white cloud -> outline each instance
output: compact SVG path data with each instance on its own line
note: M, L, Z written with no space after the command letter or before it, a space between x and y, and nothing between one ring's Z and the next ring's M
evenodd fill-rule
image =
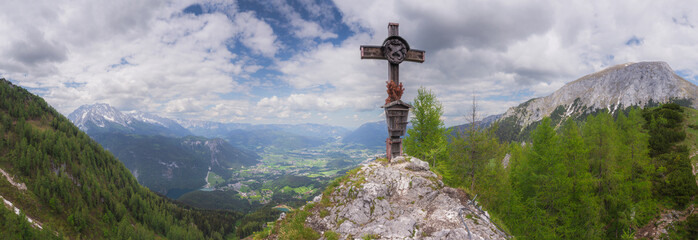
M11 14L0 16L0 29L7 33L7 41L0 41L0 54L11 57L0 59L0 72L2 76L19 81L24 86L46 89L42 95L57 109L66 114L83 104L106 102L124 110L136 109L174 117L189 116L216 118L239 119L244 117L249 109L227 108L223 104L231 102L222 98L222 94L240 93L247 94L251 87L239 80L262 68L247 57L237 55L228 51L228 47L235 45L230 42L237 40L254 53L272 57L278 50L279 45L270 26L249 12L237 13L235 8L225 6L226 13L214 12L197 16L180 12L190 3L166 3L154 1L114 2L87 1L83 4L73 4L49 1L36 4L21 4L15 0L0 5L3 10L14 10ZM235 105L248 105L235 101ZM213 2L206 6L219 5Z
M281 16L268 17L262 10L241 8L235 1L203 1L204 15L185 14L180 11L194 2L144 1L39 1L0 1L0 32L4 33L0 46L0 75L36 90L61 112L67 113L84 103L106 102L125 110L141 110L172 117L196 118L224 121L308 121L323 122L323 118L362 122L375 119L386 96L387 62L377 60L360 60L359 45L379 45L387 35L387 22L399 22L401 35L416 49L427 50L426 63L401 63L400 74L406 90L403 100L412 101L420 85L432 89L443 103L448 125L463 123L462 116L468 107L472 94L477 94L483 115L500 113L526 99L547 95L571 80L615 64L642 61L666 61L676 70L695 77L698 67L694 54L698 51L698 5L690 1L549 1L537 0L515 1L469 1L447 0L437 3L415 0L401 1L341 0L333 3L302 0L292 6L284 1L272 0L260 3ZM287 30L292 39L280 39L274 29ZM335 22L335 10L341 13L342 23ZM639 41L627 44L632 38Z
M694 29L698 19L698 6L688 1L652 2L621 1L607 2L581 1L564 2L547 1L453 1L435 3L420 1L340 1L336 3L343 15L343 21L356 32L366 29L373 33L372 38L358 43L352 38L353 44L378 44L387 35L387 22L400 22L400 34L415 48L427 50L427 62L419 66L401 64L401 79L411 75L413 82L405 81L407 92L403 99L412 100L419 84L434 90L444 105L449 124L456 124L463 106L467 106L472 92L482 96L480 103L484 114L499 113L530 98L549 94L566 83L589 73L617 64L640 61L666 61L675 69L689 73L698 66L692 54L698 51L698 32ZM376 72L384 66L350 64L328 69L326 65L318 64L294 72L331 72L336 69L343 73L363 72L369 76L357 80L354 84L373 87L374 74L383 79L386 72ZM289 80L300 87L322 82L335 83L307 77ZM319 58L325 53L349 50L344 45L312 52ZM625 45L633 36L643 39L640 45ZM362 96L372 96L376 91L366 91Z
M271 27L265 22L255 17L254 12L243 12L235 15L235 19L234 22L237 28L240 28L241 32L241 41L246 47L250 48L255 52L272 58L277 52L280 44L276 42L276 38Z

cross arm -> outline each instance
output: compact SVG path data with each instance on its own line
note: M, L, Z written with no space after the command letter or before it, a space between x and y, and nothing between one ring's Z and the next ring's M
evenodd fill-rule
M425 51L421 50L412 49L408 51L405 58L405 61L417 62L422 63L425 61Z
M380 46L361 45L363 46L360 46L361 52L361 59L385 59L383 51L381 46Z
M382 46L364 45L360 46L361 54L361 59L386 59L383 52ZM404 60L407 61L423 63L425 60L425 51L421 50L412 49L408 51Z

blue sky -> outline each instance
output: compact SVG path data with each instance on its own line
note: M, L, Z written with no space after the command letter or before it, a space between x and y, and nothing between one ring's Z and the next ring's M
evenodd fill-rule
M308 0L172 1L4 1L0 3L0 31L4 33L4 41L0 41L0 75L40 95L66 116L82 104L107 103L125 111L138 110L172 118L252 123L323 123L353 128L365 122L383 120L381 106L386 96L387 62L375 60L360 60L359 45L379 45L386 36L388 22L400 22L400 33L414 48L427 51L426 63L408 63L401 64L401 80L407 89L403 99L411 102L420 86L431 89L444 106L446 126L463 124L473 96L477 98L481 117L499 113L528 99L547 95L567 83L587 74L618 64L642 61L665 61L687 80L698 83L698 34L696 30L698 6L690 1L542 1L536 0L514 1L381 1L363 0L341 1Z

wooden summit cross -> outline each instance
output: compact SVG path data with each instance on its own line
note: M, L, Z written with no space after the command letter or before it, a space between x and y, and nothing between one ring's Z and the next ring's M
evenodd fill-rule
M389 161L395 156L402 155L402 147L400 137L405 134L409 111L412 106L401 101L400 99L404 90L399 80L399 64L405 61L417 62L421 63L425 61L425 51L420 50L410 49L409 44L398 33L398 23L388 23L388 30L389 36L384 41L382 46L371 46L363 45L360 47L361 53L361 59L381 59L388 60L389 64L388 73L388 99L386 99L386 104L382 106L385 110L389 136L386 140L386 147L387 157Z

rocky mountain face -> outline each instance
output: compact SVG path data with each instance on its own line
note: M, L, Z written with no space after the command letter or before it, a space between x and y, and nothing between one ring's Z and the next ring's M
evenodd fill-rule
M340 234L339 239L369 237L384 239L470 239L504 239L506 235L490 222L486 211L481 211L468 202L468 198L462 190L446 187L429 168L428 163L412 157L396 157L391 163L376 161L364 165L356 174L352 174L335 188L325 192L331 194L316 197L310 215L306 220L306 224L319 233L330 231Z
M563 119L569 117L577 117L595 113L602 110L606 110L612 113L633 106L643 107L656 105L660 103L675 102L689 107L698 108L698 86L678 76L666 62L640 62L638 63L628 63L614 66L598 72L587 75L567 84L549 96L532 99L515 107L508 109L499 120L501 125L516 125L517 130L522 130L533 123L540 121L544 117L550 117L554 119Z
M97 103L92 105L83 105L68 115L68 119L83 131L90 130L90 126L102 127L103 128L113 124L119 125L125 128L129 128L128 125L132 123L134 119L107 104L101 103Z
M190 131L185 128L172 119L161 117L157 115L137 111L133 111L133 112L126 113L135 120L165 128L177 136L183 136L194 135Z
M182 136L192 135L193 134L176 122L172 120L155 115L136 111L124 113L107 104L101 103L97 103L92 105L83 105L68 115L68 119L81 129L89 134L91 132L118 132L134 134L149 135Z

